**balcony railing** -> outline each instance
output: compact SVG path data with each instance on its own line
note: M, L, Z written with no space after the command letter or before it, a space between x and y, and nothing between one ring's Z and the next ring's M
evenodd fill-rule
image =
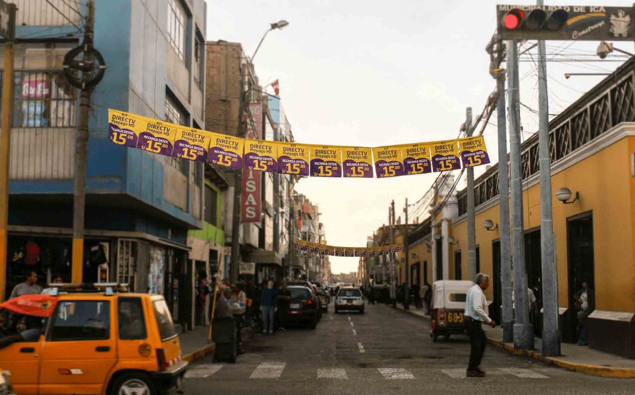
M13 84L14 88L13 117L13 128L72 128L77 127L78 109L78 90L70 85L61 70L19 70L14 72ZM0 87L4 82L4 73L0 70Z
M557 162L600 136L619 123L635 121L635 104L633 86L635 61L631 59L584 95L550 122L549 146L551 163ZM495 165L475 181L475 203L476 207L498 196L498 168L500 163ZM522 145L522 151L521 155L523 180L539 172L538 136L535 134ZM465 189L458 193L458 201L459 217L467 213L467 196Z

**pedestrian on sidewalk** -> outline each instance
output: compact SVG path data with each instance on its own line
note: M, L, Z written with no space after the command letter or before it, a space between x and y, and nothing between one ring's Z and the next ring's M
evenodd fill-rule
M426 288L423 299L426 307L425 312L426 315L430 315L431 313L432 287L431 286L428 282L425 282L424 285Z
M416 309L420 310L424 307L422 305L422 301L420 293L420 287L418 283L414 283L416 284L413 284L411 293L413 300L414 300Z
M31 270L27 272L27 277L25 282L16 285L13 289L10 295L9 300L19 296L26 295L36 295L42 293L42 288L37 284L38 276L36 271Z
M578 340L578 346L588 346L588 317L595 309L595 301L594 292L587 281L583 281L582 288L574 296L576 303L575 305L577 310L579 339Z
M468 334L470 338L471 350L468 367L466 373L467 377L484 377L486 373L479 368L486 346L487 338L482 328L483 323L490 324L494 329L496 322L489 317L487 298L483 292L489 287L490 281L489 276L480 272L475 279L475 285L470 288L467 293L465 310L464 315Z
M262 313L263 329L263 334L273 334L273 331L275 319L275 314L278 310L278 293L277 289L274 289L274 284L273 280L268 280L267 287L262 290L260 305L260 309Z

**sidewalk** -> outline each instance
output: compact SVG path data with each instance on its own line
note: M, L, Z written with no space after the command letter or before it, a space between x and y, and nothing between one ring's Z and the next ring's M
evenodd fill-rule
M615 355L602 352L585 347L580 347L575 344L563 343L561 345L562 356L556 357L545 357L540 354L541 344L541 338L535 338L535 346L536 350L532 351L518 350L514 350L513 343L503 343L502 339L503 331L501 327L492 328L484 325L483 327L490 344L506 349L517 355L524 355L570 370L596 376L618 378L635 378L635 360L630 359ZM397 305L397 310L425 320L430 321L430 316L424 315L423 311L414 309L404 310L401 305Z
M181 345L183 360L190 362L192 362L202 358L205 356L214 352L216 347L214 343L210 340L208 340L209 326L202 326L204 327L199 327L192 331L185 333L179 334L179 338ZM244 341L246 335L251 332L251 327L246 327L242 329L241 334L243 341Z

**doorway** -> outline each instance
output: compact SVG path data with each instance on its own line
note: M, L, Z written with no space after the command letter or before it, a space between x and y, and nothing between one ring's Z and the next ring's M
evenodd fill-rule
M492 266L493 268L493 272L492 274L494 282L493 295L493 300L492 309L490 309L490 316L497 322L502 322L501 315L502 317L502 288L501 265L500 239L492 242L493 262Z
M594 290L594 256L593 233L593 226L592 213L590 212L567 219L568 276L568 283L569 315L568 319L569 325L565 334L565 341L574 342L577 340L577 316L575 308L575 300L574 296L582 287L583 281L588 281L590 288Z
M455 280L461 280L462 278L462 266L461 257L462 259L461 251L455 251L454 254L454 276Z
M417 263L413 264L410 269L410 280L412 285L417 285L421 286L420 281L421 281L420 272L420 264L418 261Z

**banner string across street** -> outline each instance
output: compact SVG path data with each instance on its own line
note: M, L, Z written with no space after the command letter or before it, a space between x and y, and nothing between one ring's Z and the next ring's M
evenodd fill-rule
M187 127L115 110L109 108L109 138L114 144L139 149L156 154L203 162L236 170L242 169L303 176L337 178L373 178L373 167L378 178L383 178L448 171L489 164L489 158L483 136L478 136L442 141L396 145L372 148L332 145L315 145L247 139Z
M377 247L340 247L306 241L299 239L295 239L294 244L294 248L299 251L314 253L321 255L335 256L340 257L372 257L386 255L402 251L404 246L400 244L395 244Z

